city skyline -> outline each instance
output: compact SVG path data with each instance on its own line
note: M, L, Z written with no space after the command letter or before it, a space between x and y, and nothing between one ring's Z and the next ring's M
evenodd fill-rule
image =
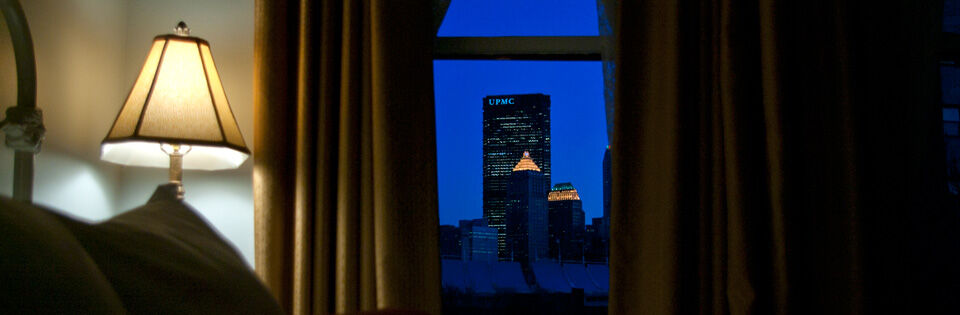
M467 248L461 247L460 260L454 253L458 243L451 241L457 238L474 253L474 241L461 233L465 230L475 230L473 222L483 217L483 109L480 102L484 97L493 95L544 94L550 97L550 153L546 189L558 182L571 182L578 188L587 217L601 217L603 210L603 152L608 144L602 67L600 61L520 61L434 60L440 225L451 225L440 230L447 233L444 244L451 255L441 261L445 311L470 310L496 310L507 304L512 312L529 309L528 313L575 313L589 309L604 313L609 285L609 268L597 258L593 264L559 264L551 260L523 263L519 261L489 261L489 257L479 259L473 254L466 258ZM437 36L599 36L595 1L494 1L452 1ZM540 303L533 303L524 295L537 294ZM576 287L580 295L572 294Z
M438 176L440 199L440 224L455 225L462 219L483 218L482 185L482 107L480 103L486 95L539 94L550 95L551 137L551 184L558 182L571 182L578 187L587 218L602 217L603 207L602 160L607 145L606 124L603 99L603 80L600 62L491 61L435 61L435 87L437 110Z
M508 183L504 233L498 233L497 229L487 226L488 219L483 218L460 220L459 227L440 224L439 229L441 258L470 261L519 261L525 266L536 261L576 261L596 263L604 263L608 258L606 247L608 241L606 221L603 217L592 218L592 225L587 225L576 188L569 182L556 184L548 191L544 190L545 179L542 170L533 160L528 152L524 152L522 157L512 169ZM497 246L498 235L503 236L506 246Z

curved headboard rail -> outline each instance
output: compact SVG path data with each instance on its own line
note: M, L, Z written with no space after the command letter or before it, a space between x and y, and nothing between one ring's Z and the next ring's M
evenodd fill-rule
M17 106L30 107L36 107L36 67L34 49L32 38L23 10L18 0L0 0L0 9L9 29L15 56L17 75Z
M39 152L45 131L42 122L42 113L36 105L36 65L33 42L23 10L18 0L0 0L0 11L5 19L9 30L14 50L17 75L17 104L7 109L5 118L0 124L0 128L6 135L6 146L15 150L13 194L14 199L27 202L32 202L34 167L34 155Z

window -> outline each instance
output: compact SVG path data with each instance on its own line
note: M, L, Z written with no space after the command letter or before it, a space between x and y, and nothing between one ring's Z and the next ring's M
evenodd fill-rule
M944 7L943 24L942 31L944 32L960 34L960 2L953 0L944 0Z
M566 1L452 1L439 28L434 61L440 213L440 243L444 313L517 312L569 314L605 314L609 284L607 256L609 198L608 110L609 64L602 62L596 2L592 0Z
M940 66L941 80L943 127L944 140L946 151L948 190L951 194L956 195L960 194L960 68L956 67L952 62L946 61Z
M956 202L960 196L960 67L957 63L960 59L960 36L960 0L944 0L943 39L940 70L941 80L941 97L944 141L946 152L946 170L948 191Z

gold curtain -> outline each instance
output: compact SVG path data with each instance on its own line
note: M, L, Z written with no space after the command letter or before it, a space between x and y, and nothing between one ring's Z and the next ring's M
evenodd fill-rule
M346 313L379 309L412 310L440 313L435 129L432 72L433 27L430 2L376 0L360 1L287 1L257 0L255 8L255 90L254 181L256 252L256 270L287 312L294 314Z
M616 102L612 152L613 182L610 314L905 314L956 313L957 209L946 209L942 126L939 104L936 50L942 2L902 1L881 4L867 1L714 0L704 1L647 0L622 2L618 19Z

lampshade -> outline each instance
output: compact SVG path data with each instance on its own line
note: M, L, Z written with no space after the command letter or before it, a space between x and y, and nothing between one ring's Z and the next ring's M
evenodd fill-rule
M228 102L207 41L196 37L170 34L155 37L152 46L140 73L133 86L109 133L102 142L100 158L110 162L127 165L153 167L168 167L169 155L160 148L163 144L182 145L190 152L183 156L183 169L219 170L239 167L248 157L249 153Z

